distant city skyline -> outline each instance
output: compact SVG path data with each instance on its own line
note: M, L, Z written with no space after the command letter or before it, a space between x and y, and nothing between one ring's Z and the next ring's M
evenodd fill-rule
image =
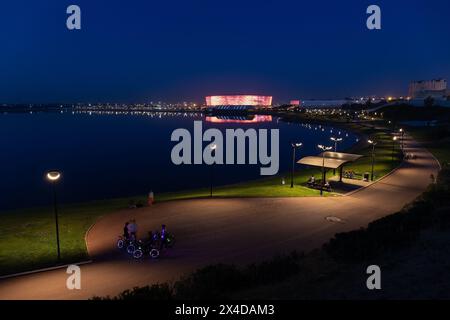
M382 30L370 30L366 28L366 9L369 4L359 1L302 3L292 0L262 2L253 0L243 1L152 2L137 0L125 6L122 1L112 0L86 1L54 1L45 0L28 4L8 2L2 5L2 16L0 20L0 37L2 44L0 55L0 103L96 103L100 102L129 103L156 101L176 102L183 101L203 102L204 96L238 94L273 95L274 102L315 99L339 99L355 96L407 96L410 81L440 78L450 79L450 45L448 41L450 22L447 15L450 10L450 3L446 0L376 1L382 12ZM79 4L82 14L82 30L69 31L66 27L66 7L71 4Z

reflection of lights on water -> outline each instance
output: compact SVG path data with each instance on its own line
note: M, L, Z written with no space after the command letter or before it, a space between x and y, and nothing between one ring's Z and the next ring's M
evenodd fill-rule
M217 117L206 117L206 122L217 123L240 123L244 124L249 123L272 122L272 116L268 115L256 115L252 118L248 118L242 117L243 118L235 117L236 118L231 117L227 118L225 117L221 118ZM290 125L289 121L287 124Z
M153 119L156 117L160 119L164 117L189 117L200 120L203 119L208 122L223 123L242 123L273 122L279 123L281 122L290 125L291 123L294 125L298 124L298 125L307 129L316 131L320 128L322 132L329 131L331 134L336 129L321 125L312 125L307 123L287 122L282 121L279 117L272 118L270 115L256 115L251 117L227 116L219 117L221 116L206 116L201 112L170 111L166 112L156 111L124 111L108 110L110 111L100 110L96 111L79 109L71 112L72 114L107 115L124 115L147 116ZM345 137L349 137L349 133L337 131L339 135L345 135ZM357 143L361 139L356 139ZM29 114L33 114L31 110Z

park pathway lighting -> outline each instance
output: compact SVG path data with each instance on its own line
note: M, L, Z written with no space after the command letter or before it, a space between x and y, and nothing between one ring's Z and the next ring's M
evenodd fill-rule
M291 181L291 188L295 187L294 186L294 177L295 165L296 153L296 149L301 147L304 144L300 143L291 143L292 149L292 164Z
M210 197L214 196L213 195L213 164L212 162L210 169ZM210 148L212 152L216 152L215 151L217 147L217 145L216 144L212 144L211 146L210 144Z
M334 152L337 152L337 144L343 140L342 138L331 137L330 140L332 140L334 143Z
M377 144L377 142L373 140L368 140L368 143L372 145L372 157L371 174L371 181L374 181L374 171L375 155L375 147Z
M396 142L398 138L396 137L398 136L393 136L392 141L392 161L394 161L395 147L395 140Z
M56 232L57 252L57 257L59 263L61 259L60 249L59 228L58 216L57 205L57 201L56 184L59 180L61 178L61 174L59 171L55 170L50 170L52 171L48 171L46 175L46 179L52 184L53 188L54 211L55 224L56 228Z
M325 175L326 177L325 170L325 152L326 152L333 149L330 145L330 147L322 145L318 145L318 148L322 150L323 151L322 156L322 179L320 193L321 197L323 194L323 190L325 182Z
M404 148L404 132L403 128L400 128L399 131L401 135L401 148L403 154Z
M330 140L332 140L334 143L334 152L337 152L337 144L343 140L342 138L331 137ZM337 174L336 173L336 171L334 168L333 170L333 175Z

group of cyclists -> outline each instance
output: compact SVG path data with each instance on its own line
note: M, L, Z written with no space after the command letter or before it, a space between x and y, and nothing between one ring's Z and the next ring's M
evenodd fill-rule
M162 223L161 227L161 231L149 231L146 239L142 240L142 243L146 246L150 247L156 245L154 244L159 244L159 250L162 250L165 245L167 245L167 234L166 225ZM131 220L126 222L123 229L123 236L125 240L130 241L137 241L137 224L135 219L131 219Z

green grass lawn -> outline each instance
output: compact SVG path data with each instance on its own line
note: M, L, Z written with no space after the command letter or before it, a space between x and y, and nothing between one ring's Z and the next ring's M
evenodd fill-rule
M450 163L450 139L447 132L442 132L442 128L436 127L408 127L407 130L415 139L422 142L427 149L437 158L442 165L446 163Z
M56 261L55 229L53 213L53 209L49 207L13 211L1 213L2 221L0 228L0 274L10 274L54 265ZM117 199L62 206L59 211L62 262L73 262L88 259L84 239L85 234L89 227L101 216L127 207L131 200L145 203L145 196ZM302 186L313 173L319 179L321 169L302 169L295 174L295 187L290 189L290 173L280 174L273 177L226 186L219 186L214 188L214 196L221 197L285 197L318 196L321 192ZM353 125L353 129L363 133L378 141L376 149L376 162L375 167L376 179L389 172L399 164L399 153L397 145L396 158L392 162L392 140L388 134L371 130L361 126ZM209 197L209 188L155 195L155 201L164 201L204 197ZM371 161L370 157L365 157L350 165L346 169L361 173L370 171ZM370 156L371 149L367 146L357 151L361 154ZM332 196L337 194L324 192L324 196ZM285 179L285 184L280 183ZM328 177L332 175L330 170Z
M0 226L0 274L15 273L54 265L56 261L56 241L53 208L49 207L13 211L1 214L2 222ZM61 206L59 217L62 261L67 262L79 261L88 258L84 241L84 235L91 225L101 216L124 207L128 204L128 199L117 199L113 200L103 201L75 205Z
M398 143L394 144L394 149L392 142L392 137L389 133L383 132L368 132L369 137L377 142L377 145L375 146L374 179L378 179L385 175L394 169L399 165L400 161L399 161L401 152ZM368 147L361 152L365 157L352 164L348 165L345 169L352 170L358 173L370 172L371 170L372 156L371 158L372 147Z

